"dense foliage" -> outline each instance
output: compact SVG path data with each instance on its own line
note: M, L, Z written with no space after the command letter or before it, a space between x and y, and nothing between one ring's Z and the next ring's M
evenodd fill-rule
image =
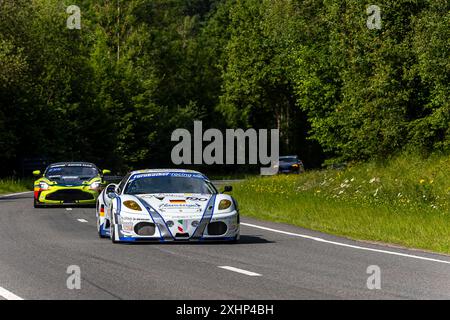
M204 120L204 127L281 128L282 153L298 153L309 167L320 165L325 158L340 161L383 159L404 150L431 153L448 153L450 149L450 80L450 2L446 0L380 0L376 1L338 0L82 0L0 0L0 138L2 175L11 175L25 158L45 157L54 160L86 160L117 169L140 166L169 165L171 147L170 136L175 127L191 128L194 119ZM66 7L76 3L81 9L81 30L68 30ZM371 3L381 7L382 29L369 29L366 24L368 17L366 9Z

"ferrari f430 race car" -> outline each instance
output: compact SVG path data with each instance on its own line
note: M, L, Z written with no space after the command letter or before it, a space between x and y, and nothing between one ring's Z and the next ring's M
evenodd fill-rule
M98 196L104 184L103 178L103 174L109 174L110 170L103 170L101 173L98 168L92 163L80 162L66 162L62 163L55 163L48 166L43 174L39 171L34 171L33 174L39 177L34 184L34 207L38 207L54 205L95 205Z
M132 172L125 176L119 184L110 184L101 193L98 199L96 208L97 228L100 238L109 237L113 243L122 242L155 241L163 242L184 241L197 241L210 240L237 241L240 237L239 214L237 203L230 195L219 193L212 183L201 173L188 170L165 170L145 170ZM231 191L231 187L225 187L225 191Z

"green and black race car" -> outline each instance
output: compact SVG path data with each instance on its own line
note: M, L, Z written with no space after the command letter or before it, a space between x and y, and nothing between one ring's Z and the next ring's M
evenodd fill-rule
M34 208L55 205L95 205L97 198L105 184L102 176L111 172L107 170L100 171L94 164L85 162L62 162L52 164L48 166L43 174L38 170L32 173L40 178L34 182Z

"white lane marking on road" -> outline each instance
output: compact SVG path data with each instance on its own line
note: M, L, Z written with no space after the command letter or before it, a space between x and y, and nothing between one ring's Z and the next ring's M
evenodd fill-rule
M2 287L0 287L0 296L6 299L7 300L24 300L24 299L7 290Z
M446 264L450 264L450 261L436 259L420 256L391 251L353 245L348 244L344 243L327 240L320 238L301 234L293 233L275 229L270 228L256 225L247 223L242 223L241 221L241 225L260 229L277 233L308 239L319 242L321 242L335 245L345 247L362 250L399 256L411 258L428 261L441 263Z
M66 208L66 211L72 211L72 208Z
M0 195L0 198L5 198L14 196L28 194L28 193L32 193L34 191L28 191L26 192L14 193L12 194Z
M218 266L218 268L220 268L235 272L243 274L250 276L261 276L261 274L256 273L249 271L237 268L229 266Z
M82 223L87 223L88 221L84 219L78 219L76 220Z

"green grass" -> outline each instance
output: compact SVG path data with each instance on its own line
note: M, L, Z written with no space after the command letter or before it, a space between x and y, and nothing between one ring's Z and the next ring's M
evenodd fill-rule
M33 182L32 180L24 179L18 179L9 178L5 179L1 179L0 182L0 194L11 193L34 190L33 189Z
M355 239L377 241L450 254L450 158L436 157L424 160L411 156L397 158L383 165L372 163L355 165L343 171L329 170L311 171L301 175L289 175L269 177L256 177L234 185L233 195L239 200L242 215L272 221L286 223Z

